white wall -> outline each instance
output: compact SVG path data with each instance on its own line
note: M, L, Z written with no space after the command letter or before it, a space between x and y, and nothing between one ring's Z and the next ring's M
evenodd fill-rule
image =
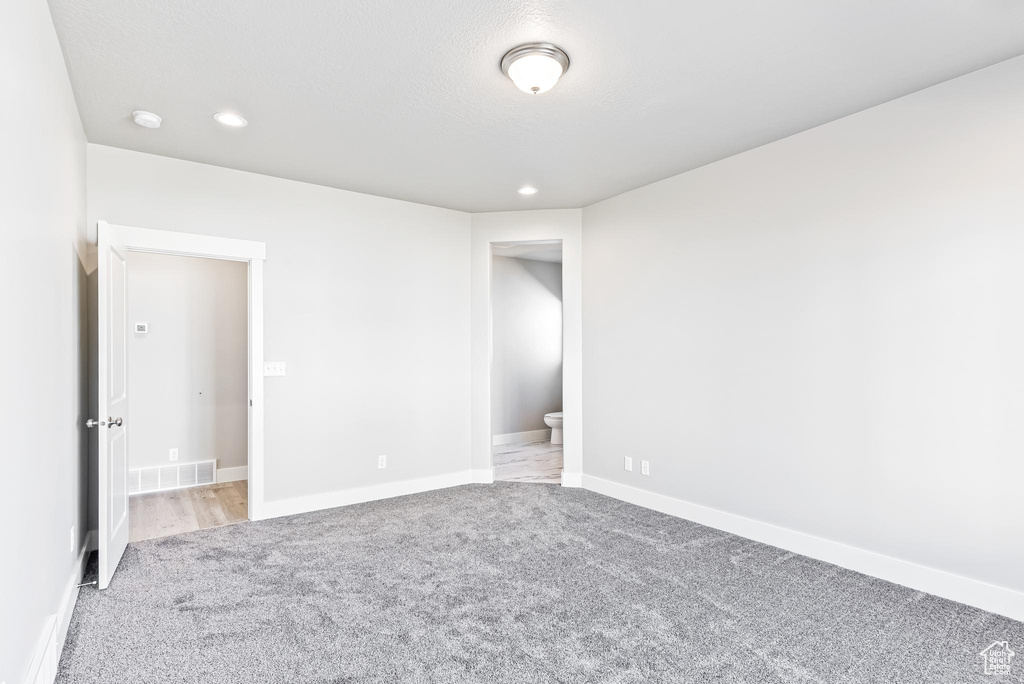
M128 295L130 330L136 322L148 323L148 334L129 334L129 390L132 426L129 435L129 461L131 469L169 464L169 448L178 448L178 463L216 459L218 469L246 467L247 461L248 386L247 341L248 274L246 262L129 252L127 259L129 268Z
M0 624L0 681L16 684L24 678L48 617L58 613L77 571L77 562L86 534L86 489L87 455L84 407L87 384L86 343L86 271L80 255L85 251L85 139L46 2L11 0L0 5L0 166L0 223L3 239L0 262L0 319L4 320L0 344L5 364L0 381L0 415L4 416L3 494L0 498Z
M472 215L472 458L474 471L485 474L491 471L491 373L493 346L491 313L492 259L491 242L562 240L563 380L563 485L579 486L582 471L583 449L581 278L582 250L582 211L578 209L483 213Z
M492 323L493 337L491 429L494 436L547 429L542 416L562 409L562 264L494 255L492 266Z
M585 473L1018 591L1024 590L1024 498L1019 493L1024 476L1024 172L1024 58L1018 58L752 151L588 207L584 211ZM642 455L651 461L651 477L623 471L623 455Z
M469 466L469 342L469 214L112 148L88 145L89 225L102 218L116 224L265 241L265 360L287 362L287 376L265 379L265 497L267 502L467 470ZM388 469L377 470L377 454L388 454Z

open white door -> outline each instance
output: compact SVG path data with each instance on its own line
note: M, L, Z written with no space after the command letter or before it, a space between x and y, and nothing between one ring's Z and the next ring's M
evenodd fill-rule
M98 370L99 414L94 422L99 434L98 494L99 498L98 535L99 569L98 586L101 590L107 587L126 548L129 538L128 471L127 429L128 425L127 346L127 251L114 229L101 221L98 226Z

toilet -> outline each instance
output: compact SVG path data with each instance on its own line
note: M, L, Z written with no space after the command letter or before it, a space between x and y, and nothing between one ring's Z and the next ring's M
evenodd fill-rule
M550 444L563 445L563 432L562 428L563 420L563 412L552 412L544 415L544 421L551 429L551 433Z

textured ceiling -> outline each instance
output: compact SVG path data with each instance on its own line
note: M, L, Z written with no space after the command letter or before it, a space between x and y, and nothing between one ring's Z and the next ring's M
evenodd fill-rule
M467 211L578 207L763 144L1024 53L1024 3L1020 0L527 0L421 0L413 3L390 0L49 0L89 141ZM541 96L526 96L501 74L498 61L509 48L528 41L552 41L568 51L572 66L555 89ZM237 110L251 121L245 130L226 130L210 118L217 110ZM165 118L160 130L144 130L130 121L134 109L152 110ZM541 190L530 198L515 193L523 183Z

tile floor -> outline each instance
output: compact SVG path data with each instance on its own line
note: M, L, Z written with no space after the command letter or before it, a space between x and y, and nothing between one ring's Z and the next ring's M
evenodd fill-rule
M562 445L553 445L547 441L492 446L492 460L495 480L500 481L555 483L560 483L563 460Z

